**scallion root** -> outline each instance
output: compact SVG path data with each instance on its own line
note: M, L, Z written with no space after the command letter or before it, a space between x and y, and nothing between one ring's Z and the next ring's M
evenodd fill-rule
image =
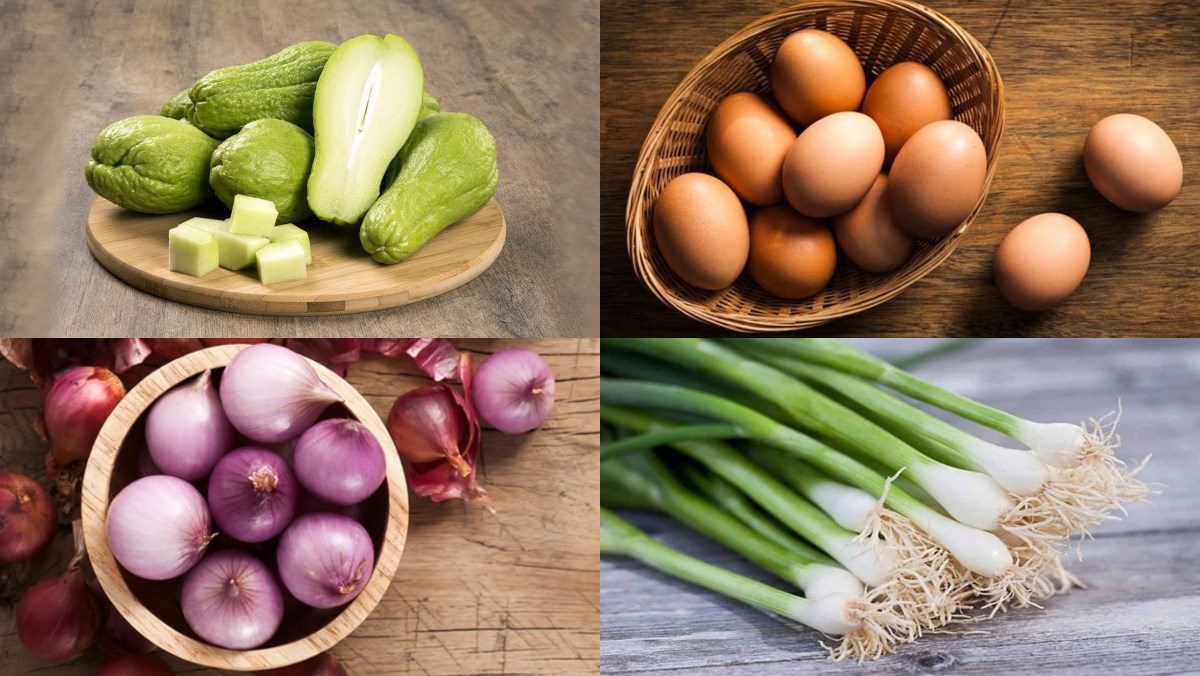
M913 620L897 610L896 605L888 596L885 588L881 587L870 591L861 598L847 601L846 616L860 627L838 638L837 645L822 644L829 652L831 660L835 662L851 659L860 663L868 659L877 659L886 654L894 654L896 644L914 641L920 635Z

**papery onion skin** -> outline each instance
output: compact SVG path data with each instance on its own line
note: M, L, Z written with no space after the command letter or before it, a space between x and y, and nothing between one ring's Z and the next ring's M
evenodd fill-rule
M299 663L283 667L257 672L258 676L348 676L347 670L329 653L323 653Z
M106 527L108 542L115 558L130 573L150 580L166 580L182 575L198 563L213 537L211 516L206 501L196 488L179 478L160 475L141 478L126 486L110 503L106 517Z
M299 436L291 459L297 478L306 490L322 500L339 505L353 505L370 497L383 483L386 473L386 460L383 449L375 435L362 422L344 417L320 421Z
M53 446L51 453L57 464L62 465L88 457L101 427L125 394L125 389L120 379L108 369L87 366L69 368L57 378L47 394L41 425Z
M33 479L21 474L0 471L0 563L16 563L29 561L43 551L53 538L56 525L55 505L47 491Z
M342 399L322 381L307 360L289 349L268 343L251 346L237 354L226 367L221 380L220 397L226 415L235 428L245 436L259 443L273 444L292 440L313 424L330 404Z
M181 607L189 626L204 640L221 647L243 650L257 647L269 640L281 624L283 616L283 597L281 589L268 568L253 555L234 550L211 553L186 576L181 591Z
M473 471L463 454L470 434L470 422L454 390L449 385L439 384L415 389L398 396L389 413L387 427L400 456L413 463L447 462L458 474L465 476Z
M299 490L295 475L284 459L270 450L254 447L244 447L235 450L220 459L213 470L207 489L209 507L219 530L229 536L246 543L264 542L280 534L292 520L296 510Z
M302 602L317 608L331 608L343 605L357 596L367 584L374 566L374 549L370 536L362 525L345 516L329 513L316 513L298 516L280 538L277 553L278 569L284 585L290 593Z
M23 594L17 606L16 627L21 642L35 655L48 660L70 660L91 645L95 639L101 623L101 608L94 594L87 586L82 571L78 568L72 568L62 575L37 582Z
M549 415L553 407L556 386L553 373L543 358L527 349L509 348L498 352L487 358L474 374L472 400L480 417L500 431L509 434L525 433L540 426Z
M223 410L220 399L211 379L211 371L206 371L191 381L177 386L159 397L151 406L146 421L146 440L152 461L163 473L189 481L197 481L208 477L219 459L233 447L235 435L234 430Z
M97 672L97 676L173 676L174 672L167 664L156 658L147 655L125 654L112 657L105 662Z

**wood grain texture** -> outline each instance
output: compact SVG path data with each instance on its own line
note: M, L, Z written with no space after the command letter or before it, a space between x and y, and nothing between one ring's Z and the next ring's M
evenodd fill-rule
M224 217L224 211L197 210L158 216L127 211L102 198L97 198L89 211L86 228L88 248L108 271L135 287L164 298L207 308L262 315L334 315L385 309L430 298L451 291L480 275L494 262L503 248L506 228L502 208L493 198L479 212L445 229L413 256L393 265L384 266L364 255L356 233L311 220L302 224L309 235L313 258L305 280L267 286L259 283L254 266L237 272L220 268L200 278L169 270L167 230L194 216Z
M557 398L553 414L539 430L527 435L511 436L485 429L481 480L496 506L497 514L459 503L436 503L414 496L405 551L391 586L374 612L331 652L354 674L404 674L596 673L599 665L598 441L599 347L597 340L490 341L455 341L481 358L504 347L519 345L540 352L556 374ZM67 675L94 673L99 661L94 649L70 664L53 664L31 656L17 640L12 620L16 598L33 581L60 572L69 557L69 529L62 527L50 552L30 564L0 567L0 657L5 675L47 670ZM46 447L30 426L41 406L42 394L29 383L28 375L0 361L0 465L44 480L43 459ZM429 382L407 360L372 357L351 366L347 379L384 418L398 393ZM169 657L177 673L215 673ZM128 386L151 370L140 367L123 378Z
M682 671L705 674L824 673L896 673L900 672L1122 674L1193 672L1200 639L1195 626L1200 613L1200 544L1200 497L1189 483L1200 478L1193 448L1200 429L1200 341L1111 340L996 340L982 342L914 368L915 373L960 393L1032 419L1075 422L1103 414L1122 404L1120 456L1128 460L1154 454L1142 477L1167 485L1149 504L1132 505L1126 518L1097 527L1094 540L1083 544L1083 561L1067 560L1067 567L1089 586L1049 600L1044 609L1017 609L970 628L979 632L967 635L929 635L884 659L858 667L828 662L816 632L786 624L742 605L657 574L631 561L607 557L601 562L602 669L605 673ZM771 579L734 554L659 515L628 513L635 524L674 547L765 581ZM912 351L909 341L875 340L858 345L883 355ZM988 430L983 436L1000 443L1001 438Z
M1200 325L1200 277L1195 271L1200 199L1194 176L1200 164L1200 121L1190 100L1200 78L1200 65L1191 46L1200 41L1200 17L1192 3L1145 0L1068 2L933 0L928 4L964 27L990 49L1005 83L1007 119L997 173L982 211L953 255L933 273L881 307L813 329L808 335L904 335L1193 336ZM604 5L601 82L603 329L606 335L711 335L721 330L687 319L658 302L635 278L625 247L624 209L638 150L659 108L687 71L720 42L751 21L780 7L767 0L689 3L646 3L627 0L607 0ZM1119 211L1091 188L1079 159L1084 137L1094 121L1116 112L1134 112L1155 120L1171 135L1184 161L1184 190L1169 207L1141 217ZM1082 222L1092 242L1092 266L1081 288L1060 308L1036 315L1009 308L991 285L992 259L1002 237L1023 219L1045 211L1061 211Z
M207 336L250 335L325 336L337 335L594 336L599 332L598 192L599 140L597 132L599 0L515 0L499 3L464 0L407 0L400 2L277 0L228 4L167 0L102 2L17 0L0 4L0 88L6 90L0 146L0 334ZM134 114L156 112L166 99L213 68L253 61L302 40L340 41L362 33L404 35L422 55L427 87L447 110L467 111L481 119L497 139L500 179L496 198L504 207L509 233L502 255L482 276L444 296L399 308L348 317L251 317L180 305L129 287L97 264L87 252L81 227L94 197L82 174L94 137L109 123Z

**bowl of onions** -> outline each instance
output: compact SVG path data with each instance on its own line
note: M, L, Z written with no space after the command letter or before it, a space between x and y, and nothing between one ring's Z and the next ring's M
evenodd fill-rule
M298 663L327 650L347 636L370 614L390 585L404 547L408 522L408 502L403 467L386 428L368 402L346 381L321 365L276 344L218 346L192 353L168 363L144 379L124 397L100 430L83 479L82 514L86 547L100 585L118 611L140 634L176 657L213 668L244 671L272 669Z

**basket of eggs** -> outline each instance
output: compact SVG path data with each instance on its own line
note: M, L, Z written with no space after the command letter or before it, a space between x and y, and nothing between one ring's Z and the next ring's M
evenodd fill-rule
M949 256L981 207L996 166L1004 119L1003 84L989 52L968 33L940 13L904 0L808 1L766 16L727 39L691 70L664 104L641 150L627 205L627 245L637 274L658 298L691 318L743 332L787 331L813 326L884 303L934 269Z

